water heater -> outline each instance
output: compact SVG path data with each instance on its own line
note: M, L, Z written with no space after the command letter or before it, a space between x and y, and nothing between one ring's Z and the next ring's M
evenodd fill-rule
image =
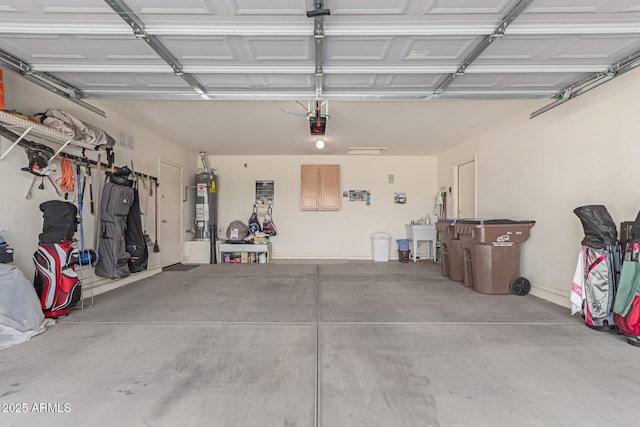
M196 194L195 203L195 222L194 226L195 234L195 240L209 240L215 237L215 232L217 225L217 198L216 177L213 172L207 171L196 174L195 179Z

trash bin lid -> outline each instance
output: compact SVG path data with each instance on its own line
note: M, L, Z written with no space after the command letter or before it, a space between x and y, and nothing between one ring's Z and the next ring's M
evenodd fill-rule
M438 222L445 224L456 224L460 222L461 223L467 221L480 221L480 219L478 218L442 218L444 219L439 219Z
M391 239L391 235L389 233L383 232L376 232L371 234L371 238L374 239L382 239L389 240Z
M436 222L438 223L453 224L466 220L463 218L452 218L450 219L441 219Z
M482 219L477 218L473 219L460 219L457 223L464 224L484 225L517 224L530 224L533 226L535 223L535 221L529 220L522 220L500 219Z

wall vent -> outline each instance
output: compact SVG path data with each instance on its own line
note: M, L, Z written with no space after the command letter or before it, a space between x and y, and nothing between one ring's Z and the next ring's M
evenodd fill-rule
M134 140L132 136L120 131L119 134L118 140L118 144L119 146L133 150L134 148Z

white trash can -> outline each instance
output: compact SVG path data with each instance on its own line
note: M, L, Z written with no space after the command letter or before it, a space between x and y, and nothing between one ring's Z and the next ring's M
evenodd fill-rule
M391 235L387 233L383 232L377 232L372 234L371 233L371 237L373 246L373 261L378 262L388 262L389 260Z

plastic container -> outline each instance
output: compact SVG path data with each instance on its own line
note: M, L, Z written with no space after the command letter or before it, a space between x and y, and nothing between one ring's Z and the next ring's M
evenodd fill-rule
M503 294L516 293L524 296L530 290L530 284L528 280L519 276L520 260L520 244L529 238L531 228L536 221L516 221L505 219L465 219L457 222L454 227L459 237L463 247L464 259L463 273L465 286L473 287L476 292L487 294Z
M399 239L397 240L396 241L398 246L398 250L401 251L408 251L410 248L410 240L408 239Z
M382 232L377 232L372 234L371 233L371 237L373 249L373 262L389 262L390 244L391 237L388 233Z
M410 250L398 250L398 258L399 262L404 263L408 263L410 260Z
M461 219L440 219L435 225L440 237L441 247L442 271L443 276L448 277L452 280L462 282L464 281L464 254L462 244L457 233L455 231L455 224Z

